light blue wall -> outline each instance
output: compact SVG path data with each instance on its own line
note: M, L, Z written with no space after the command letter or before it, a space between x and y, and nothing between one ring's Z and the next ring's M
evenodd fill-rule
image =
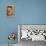
M0 0L0 43L7 43L8 41L7 37L10 31L11 32L17 32L17 24L46 24L46 0ZM14 4L16 1L16 11L15 16L9 17L6 16L6 5L9 4ZM16 42L17 42L17 41L16 40Z
M16 6L17 8L17 12L16 13L18 17L19 15L19 18L20 22L18 23L25 24L46 24L46 0L17 0Z
M11 32L16 32L17 34L17 28L16 30L17 26L16 27L17 23L16 16L17 15L9 17L6 15L6 9L7 5L11 4L15 4L13 3L17 1L13 0L15 1L11 0L0 0L0 43L8 43L8 34ZM16 41L17 43L17 40Z

